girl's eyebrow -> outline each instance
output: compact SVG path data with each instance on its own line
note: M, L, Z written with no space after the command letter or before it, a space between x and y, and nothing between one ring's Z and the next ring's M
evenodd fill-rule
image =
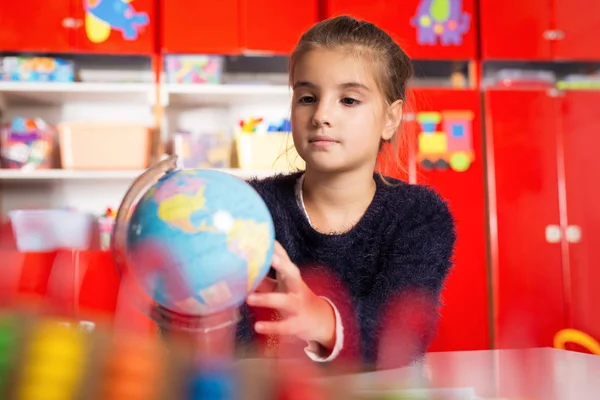
M366 85L356 82L347 82L345 83L339 84L338 86L342 88L352 88L363 89L367 91L370 91L368 87ZM293 90L299 87L318 88L316 87L318 86L313 83L306 81L297 81L293 86Z

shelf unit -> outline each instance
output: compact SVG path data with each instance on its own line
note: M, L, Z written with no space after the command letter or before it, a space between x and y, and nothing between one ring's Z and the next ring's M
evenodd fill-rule
M185 106L219 106L237 104L244 104L256 102L275 103L283 103L287 105L291 99L292 93L290 88L286 85L260 85L224 84L220 85L214 84L195 85L191 84L166 84L161 91L167 100L166 105Z
M97 65L84 60L83 82L14 82L0 81L0 115L5 122L17 117L38 117L52 125L65 121L88 120L116 120L142 123L156 131L162 143L166 143L174 132L179 129L206 132L223 131L227 134L232 134L237 121L252 116L263 116L269 118L288 118L292 91L286 84L251 83L209 84L167 84L161 74L148 76L148 66L134 67L140 74L132 74L130 67L122 77L114 61L105 62L96 70ZM107 207L117 207L130 184L143 171L103 170L90 171L53 169L28 171L0 169L0 219L13 207L39 207L76 206L81 204L83 209L99 214ZM218 169L243 179L267 177L278 172L274 170L249 170L233 168ZM142 82L131 82L132 78ZM160 152L153 155L159 158Z
M68 102L86 102L90 101L113 102L131 102L138 103L153 102L155 95L155 85L147 83L114 83L92 82L5 82L0 81L0 95L3 99L5 108L8 104L15 105L56 105Z
M105 180L132 181L144 172L144 170L67 170L59 169L37 170L28 171L18 170L0 169L0 182L53 182L51 181ZM262 178L270 176L277 173L279 171L261 170L250 170L231 168L226 168L220 169L216 168L215 170L233 175L241 179Z

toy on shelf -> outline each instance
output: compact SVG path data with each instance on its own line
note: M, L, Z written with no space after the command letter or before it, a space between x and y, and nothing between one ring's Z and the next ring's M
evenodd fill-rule
M110 249L110 245L112 236L112 233L116 216L116 211L112 210L111 208L107 208L105 214L98 219L98 225L100 240L100 250L106 251Z
M256 133L259 128L265 119L261 118L256 118L252 117L246 120L240 120L239 123L239 127L241 128L241 132L246 133Z
M58 82L73 82L75 78L74 62L65 59L52 57L25 57L7 56L5 57L0 57L0 81L11 81L44 82L51 81Z
M16 118L11 122L0 129L0 151L3 168L32 170L37 169L46 169L51 167L55 144L55 138L56 134L54 130L42 120L38 118L34 119Z
M221 83L221 77L223 65L223 57L210 55L168 55L166 58L166 64L167 80L169 83L186 84L202 84L204 83L217 84Z

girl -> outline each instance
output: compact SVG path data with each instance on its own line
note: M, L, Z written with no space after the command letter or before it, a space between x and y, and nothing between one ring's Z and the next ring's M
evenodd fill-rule
M290 83L293 89L291 116L294 145L306 164L305 171L250 182L266 202L273 216L278 243L272 262L277 278L267 278L256 292L248 297L238 335L240 339L249 339L258 334L277 337L294 337L308 343L304 351L316 362L352 357L367 365L400 365L416 360L426 351L437 324L440 292L451 265L455 236L454 222L445 202L436 194L427 188L384 177L374 173L379 152L385 142L398 143L397 134L401 122L407 81L412 73L411 62L401 48L383 31L370 23L342 16L316 24L302 36L290 59ZM257 321L256 310L273 309L278 318ZM311 270L327 273L337 279L309 279ZM385 345L401 349L394 352L378 350Z

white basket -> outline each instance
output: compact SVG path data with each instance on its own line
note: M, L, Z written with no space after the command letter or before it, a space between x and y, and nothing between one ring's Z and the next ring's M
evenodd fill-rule
M9 215L18 250L25 252L37 252L50 251L63 248L77 250L89 250L94 227L95 219L91 214L67 210L50 210L18 210L10 211Z

